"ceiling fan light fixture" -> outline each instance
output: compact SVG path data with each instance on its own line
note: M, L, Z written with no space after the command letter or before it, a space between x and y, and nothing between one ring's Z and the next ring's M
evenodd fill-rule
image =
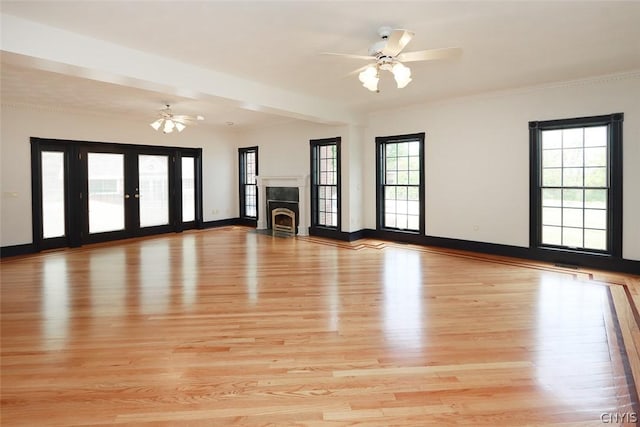
M175 126L175 123L170 119L166 119L164 123L163 131L166 135L166 133L171 133L173 130Z
M163 119L158 119L151 123L150 125L154 130L158 131L162 125Z
M377 67L373 66L369 66L359 74L359 79L362 83L364 87L371 91L378 91L378 84L379 80L378 71Z
M410 68L406 66L399 62L396 62L393 66L391 70L395 80L398 88L404 88L412 81Z
M179 131L177 132L181 132L187 127L184 124L176 121L175 124L175 128Z

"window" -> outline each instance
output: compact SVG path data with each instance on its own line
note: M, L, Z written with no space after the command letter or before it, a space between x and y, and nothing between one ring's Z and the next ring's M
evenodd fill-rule
M385 137L376 137L377 173L377 223L378 229L419 233L424 235L424 133Z
M257 188L256 177L258 173L258 147L239 148L239 169L240 175L239 179L240 185L240 217L248 219L257 219Z
M616 255L621 256L621 196L622 172L621 151L623 113L604 116L530 123L531 165L531 247Z
M311 156L311 195L312 227L326 227L340 229L340 148L341 137L316 140L310 140Z
M195 221L195 206L196 202L195 175L195 167L196 159L193 157L181 157L181 178L182 194L182 222L190 222Z

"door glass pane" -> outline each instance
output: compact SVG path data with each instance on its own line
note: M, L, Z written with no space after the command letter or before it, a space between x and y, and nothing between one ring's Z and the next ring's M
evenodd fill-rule
M88 153L87 157L88 167L88 184L89 232L94 233L123 230L125 225L124 202L124 155L109 153Z
M195 188L194 184L195 180L195 174L194 165L195 159L191 157L182 157L182 222L195 221Z
M140 227L144 227L160 225L165 225L169 223L168 170L168 156L160 155L139 155L138 170L139 168L139 185Z
M43 238L47 238L60 237L65 235L64 177L64 152L42 152L42 192Z

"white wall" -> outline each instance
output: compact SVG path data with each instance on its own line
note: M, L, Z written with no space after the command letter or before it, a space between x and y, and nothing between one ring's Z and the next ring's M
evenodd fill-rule
M145 120L131 120L78 113L63 113L23 106L1 105L0 161L1 171L0 246L32 243L31 206L31 188L30 137L171 146L203 147L203 221L238 217L237 186L228 184L237 181L236 173L237 153L232 135L225 132L216 132L203 126L186 128L185 132L165 135L150 128Z
M310 140L337 137L341 137L342 173L342 232L362 229L361 219L362 193L356 190L361 187L360 160L358 156L362 138L362 129L350 126L335 126L316 124L304 121L292 121L284 124L258 129L248 130L237 134L237 147L259 146L259 176L308 176L310 172ZM309 207L310 195L308 190L305 196ZM350 162L357 162L354 166L349 168ZM353 177L350 171L358 171Z
M623 126L624 150L623 207L623 257L640 261L640 73L628 76L491 94L424 105L399 110L379 112L371 115L365 138L364 163L365 200L364 223L367 228L375 228L375 137L426 131L426 235L527 247L529 243L529 152L528 121L535 121L590 116L621 112L625 115Z
M1 115L1 247L31 242L30 136L35 137L175 146L203 147L203 208L205 221L238 217L237 166L237 147L259 146L259 173L264 176L309 175L309 140L341 136L342 140L342 231L355 231L365 228L375 228L375 137L426 131L426 235L527 247L529 240L529 156L528 121L590 116L620 112L625 113L624 132L623 258L640 261L640 114L640 73L623 77L489 94L370 114L368 127L322 125L299 121L259 129L231 132L213 131L204 127L190 127L182 134L166 135L156 133L144 122L77 114L70 114L3 105Z

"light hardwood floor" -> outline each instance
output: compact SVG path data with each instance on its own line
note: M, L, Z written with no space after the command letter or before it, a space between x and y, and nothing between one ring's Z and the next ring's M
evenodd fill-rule
M620 421L632 421L639 408L633 376L638 364L622 343L639 335L632 310L613 309L625 303L625 293L614 283L635 282L638 278L587 273L516 260L365 240L349 244L314 238L274 238L243 227L229 227L70 249L1 261L2 398L2 426L135 425L190 425L197 426L256 425L366 426L495 425L602 425L616 415Z

